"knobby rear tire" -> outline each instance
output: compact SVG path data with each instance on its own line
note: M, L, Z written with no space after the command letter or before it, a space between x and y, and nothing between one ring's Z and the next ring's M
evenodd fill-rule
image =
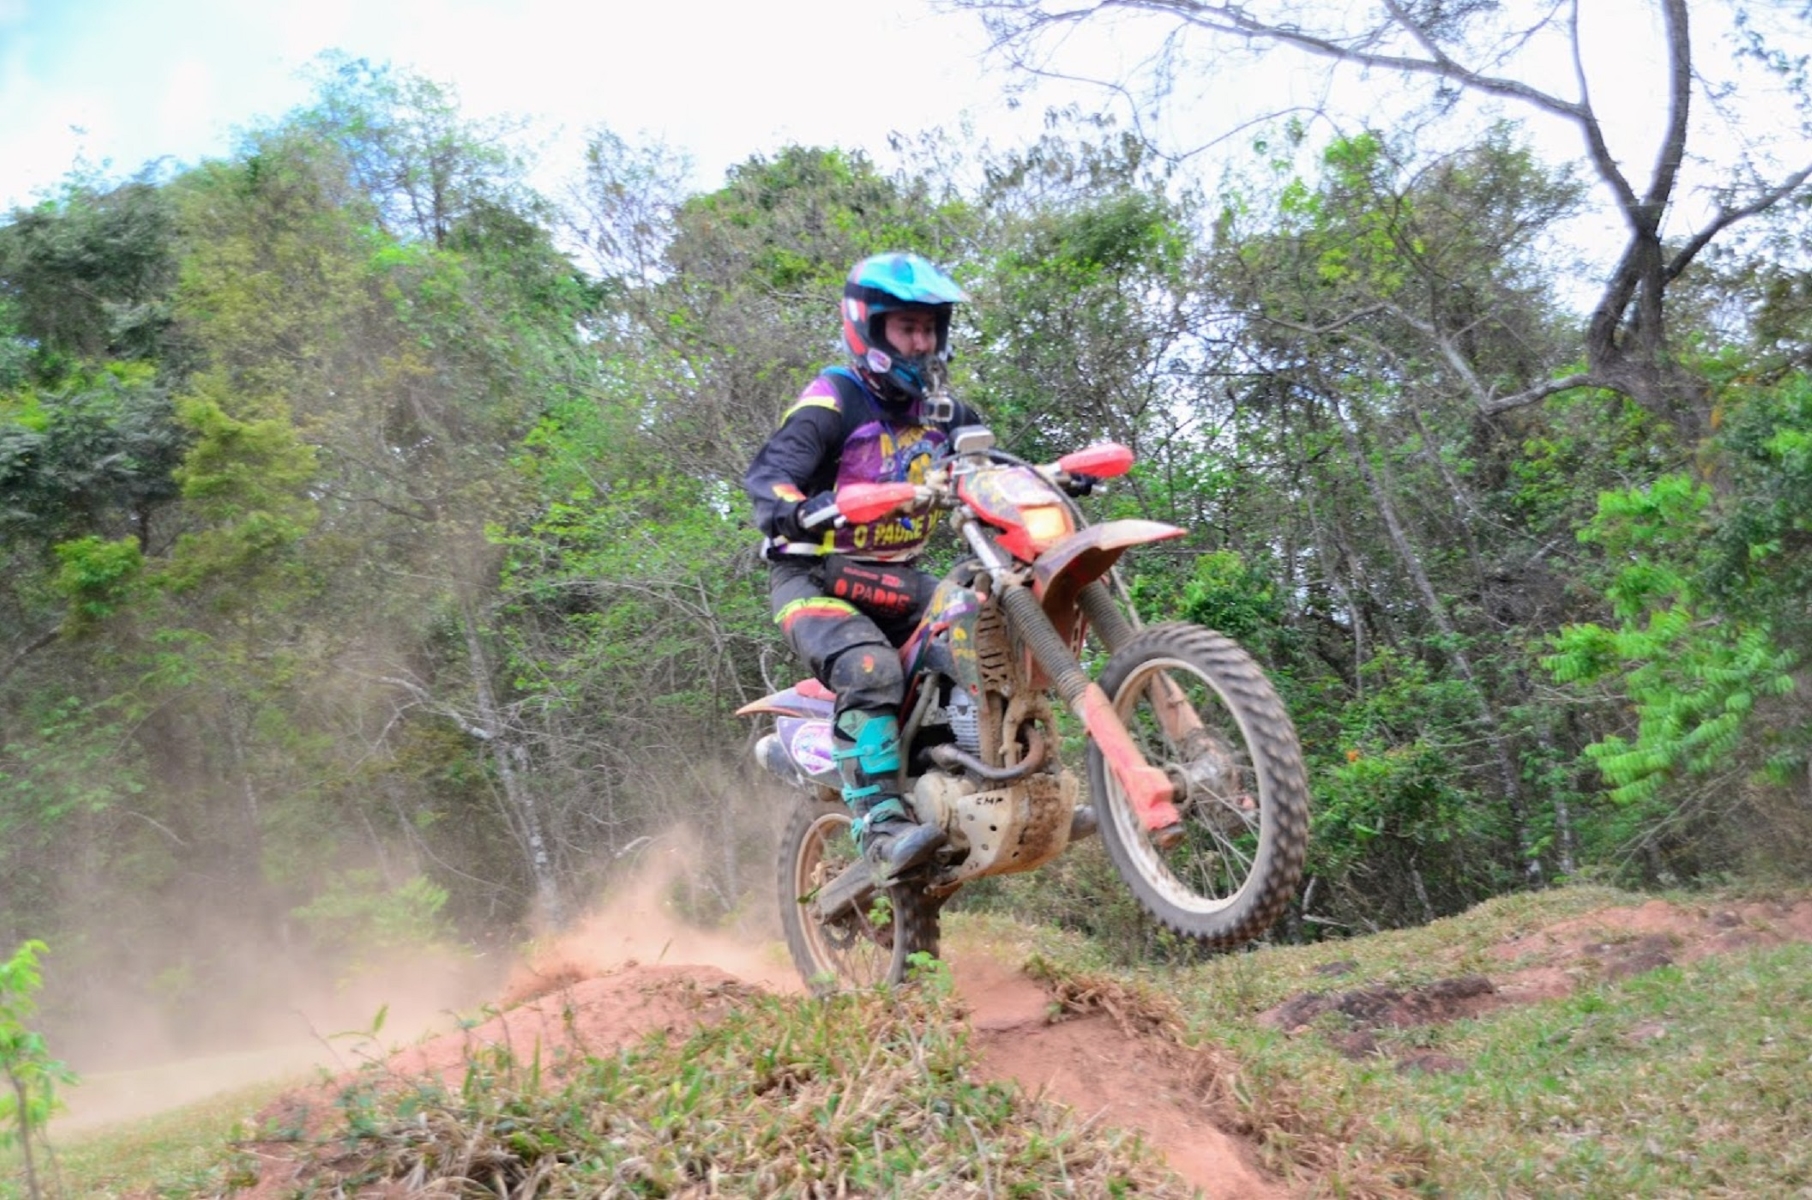
M811 906L817 892L857 859L848 808L838 799L819 793L801 797L781 841L778 876L781 920L789 952L805 983L817 995L883 984L898 984L906 979L916 953L936 958L939 944L939 906L913 882L879 891L857 911L829 924L820 920Z
M1165 851L1156 846L1092 740L1087 753L1090 783L1109 860L1143 907L1168 928L1214 947L1234 947L1260 935L1283 913L1300 881L1307 848L1309 814L1306 775L1296 731L1279 697L1255 661L1232 640L1199 626L1177 623L1146 627L1114 652L1099 681L1149 763L1192 782L1179 802L1185 830L1179 843ZM1181 746L1162 728L1154 707L1152 681L1166 675L1188 697L1207 736Z

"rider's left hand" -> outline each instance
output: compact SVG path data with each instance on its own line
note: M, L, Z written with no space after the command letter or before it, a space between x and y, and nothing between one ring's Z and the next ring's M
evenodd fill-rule
M1071 472L1067 476L1064 486L1065 493L1073 497L1082 497L1091 494L1094 488L1100 481L1096 476L1078 472Z

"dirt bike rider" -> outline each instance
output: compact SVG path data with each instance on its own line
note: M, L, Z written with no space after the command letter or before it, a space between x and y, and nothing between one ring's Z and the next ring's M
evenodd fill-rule
M773 616L791 648L836 695L832 742L858 845L881 883L925 863L946 838L942 828L917 823L897 784L901 755L899 713L906 687L896 648L912 633L936 580L908 565L922 552L936 519L932 512L899 511L859 526L842 519L834 501L837 487L854 483L918 481L953 428L979 420L973 410L949 397L944 388L952 311L967 295L944 272L917 254L889 252L856 262L844 287L842 334L851 362L823 370L783 415L781 425L756 455L745 478L768 558Z

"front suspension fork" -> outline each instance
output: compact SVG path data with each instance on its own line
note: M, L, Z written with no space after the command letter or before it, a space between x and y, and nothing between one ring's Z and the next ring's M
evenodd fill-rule
M1208 736L1204 724L1179 685L1166 674L1159 672L1148 686L1148 696L1160 725L1174 746L1185 749L1200 745ZM1079 596L1080 607L1102 643L1110 654L1132 639L1136 631L1114 600L1104 581L1097 579L1081 589Z
M1181 817L1174 803L1175 789L1166 772L1147 763L1103 689L1090 680L1029 589L996 576L995 586L999 589L999 602L1014 632L1018 634L1071 710L1079 717L1103 755L1111 772L1125 791L1142 824L1162 843L1181 831Z

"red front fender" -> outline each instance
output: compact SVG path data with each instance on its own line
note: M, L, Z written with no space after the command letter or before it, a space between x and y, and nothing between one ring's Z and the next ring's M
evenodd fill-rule
M1129 519L1111 521L1081 529L1051 546L1033 562L1033 590L1059 633L1067 639L1073 628L1078 595L1085 586L1106 574L1125 550L1133 546L1182 537L1185 529L1154 521Z
M1154 521L1129 519L1111 521L1081 529L1057 542L1037 558L1033 565L1034 590L1049 609L1054 599L1073 601L1080 589L1106 573L1125 550L1133 546L1182 537L1186 531L1178 527Z

